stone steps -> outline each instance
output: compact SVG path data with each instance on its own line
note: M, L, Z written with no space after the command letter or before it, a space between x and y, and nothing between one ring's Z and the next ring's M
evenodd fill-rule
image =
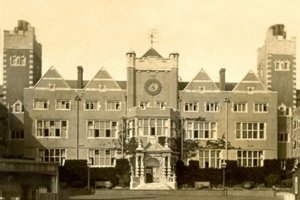
M133 189L136 190L171 190L171 188L165 184L163 183L144 183L146 184L141 184L135 188Z

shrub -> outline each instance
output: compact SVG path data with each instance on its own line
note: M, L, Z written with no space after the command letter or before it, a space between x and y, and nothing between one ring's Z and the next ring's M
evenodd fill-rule
M87 182L87 161L85 160L66 160L64 166L59 168L60 177L60 181L62 182L66 182L69 185L74 185L77 187L81 186L79 185L84 185L81 187L84 187ZM78 183L76 182L80 182L80 184Z
M279 182L280 178L280 176L276 174L270 174L266 176L265 179L265 185L269 187L270 187L277 184Z
M116 176L118 177L119 185L123 187L128 186L129 186L130 180L130 165L128 160L123 158L124 159L118 159L116 162Z

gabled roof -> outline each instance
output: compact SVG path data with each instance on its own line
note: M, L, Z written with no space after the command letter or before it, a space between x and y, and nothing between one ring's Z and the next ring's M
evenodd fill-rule
M142 57L142 58L145 57L158 57L163 58L156 50L151 47Z
M121 90L121 88L117 83L117 82L113 80L109 73L103 68L101 68L90 82L88 83L87 84L84 89L87 90L95 90L95 89L99 90L101 88L98 86L103 85L104 85L106 90Z
M78 88L78 80L66 80L66 81L72 89L82 89L82 88ZM85 80L83 82L83 89L85 87L89 81Z
M219 90L218 86L214 83L204 70L205 69L201 69L200 71L190 83L185 87L184 91L199 91L200 86L201 87L205 88L205 91L219 91Z
M249 91L249 87L250 88L254 89L251 91L268 91L266 87L256 75L251 69L244 78L243 78L241 82L237 84L233 90L233 92L239 91L240 92L242 91L247 92Z
M155 143L149 143L145 146L144 150L147 151L152 151L150 152L157 151L170 151L170 148L168 147L163 146L159 143L157 142Z
M50 88L48 87L52 84L55 85L55 89L66 89L70 88L69 84L67 82L58 72L55 68L55 67L52 66L36 84L34 87L35 89L38 88Z

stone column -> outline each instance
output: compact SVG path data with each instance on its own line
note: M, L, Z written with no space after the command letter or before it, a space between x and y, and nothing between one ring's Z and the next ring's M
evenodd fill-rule
M171 174L171 156L166 157L168 158L167 163L167 177L169 178Z
M163 156L162 157L162 180L166 181L166 167L165 158L167 157Z
M57 175L52 175L51 178L51 193L57 193L58 191L58 187L57 183L58 179Z
M142 154L140 162L140 173L141 179L140 177L141 183L144 183L145 182L144 177L144 157Z
M139 157L140 156L136 155L135 160L135 176L138 177L139 175Z

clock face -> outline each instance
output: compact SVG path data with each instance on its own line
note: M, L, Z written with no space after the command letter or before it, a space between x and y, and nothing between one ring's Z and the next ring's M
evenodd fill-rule
M144 87L146 92L151 95L153 96L159 94L161 91L162 87L160 82L156 79L150 79L146 81Z

